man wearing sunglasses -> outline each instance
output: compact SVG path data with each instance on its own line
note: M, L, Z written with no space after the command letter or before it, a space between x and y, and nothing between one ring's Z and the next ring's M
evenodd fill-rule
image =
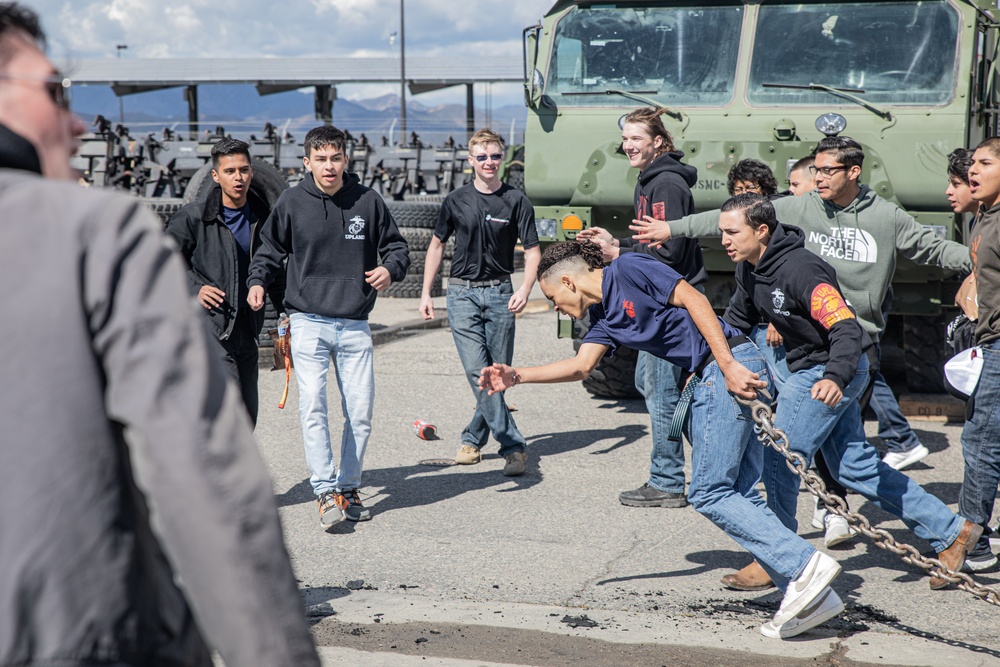
M0 506L6 509L0 524L0 665L212 665L212 648L230 665L319 665L282 537L270 479L256 448L238 390L217 360L205 322L188 293L183 260L163 237L158 220L131 197L75 186L69 163L84 125L66 108L68 85L43 54L44 36L34 13L18 3L0 2L0 280L10 288L0 292L0 311L16 318L21 328L4 363L4 382L0 384L0 422L5 430L0 455Z
M881 310L895 270L897 254L923 265L937 266L966 275L972 268L968 247L938 238L896 205L880 197L867 185L859 182L864 156L862 145L848 137L826 137L817 144L812 168L816 189L801 196L783 198L773 202L778 221L800 227L805 233L804 246L834 266L845 298L855 310L858 320L875 343L870 358L873 375L878 366L879 340L885 328L885 318ZM648 219L632 224L636 240L660 243L675 237L719 236L718 224L721 211L713 210L667 222ZM890 456L886 463L899 470L927 456L929 451L914 438L915 445L901 456ZM769 580L763 570L752 564L734 575L744 585L764 585ZM765 454L765 465L785 465L766 458L777 456L769 449ZM866 408L873 388L871 384L860 402Z
M476 401L476 408L471 421L463 431L456 462L465 465L478 464L482 458L481 451L491 432L500 445L499 454L505 461L503 475L516 476L525 473L525 439L518 429L501 393L491 395L478 389L479 370L494 363L511 364L513 354L515 315L523 310L536 277L536 272L541 256L531 203L523 193L502 182L499 175L503 160L504 142L499 135L487 129L477 131L470 139L468 160L474 171L474 181L449 194L442 205L438 223L426 255L420 313L425 320L434 319L434 310L430 294L434 278L441 265L445 243L453 233L456 239L447 292L447 306L449 322L464 370ZM515 246L519 237L525 252L524 281L516 292L512 285Z

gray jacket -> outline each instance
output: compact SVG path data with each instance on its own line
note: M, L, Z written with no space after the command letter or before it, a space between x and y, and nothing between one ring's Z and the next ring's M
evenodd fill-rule
M218 650L228 665L319 665L282 537L270 480L256 449L239 393L216 360L203 315L189 295L184 262L163 238L155 218L130 198L43 179L22 171L0 170L0 310L6 317L8 346L0 389L0 508L0 665L88 665L103 663L136 665L211 666L208 646Z

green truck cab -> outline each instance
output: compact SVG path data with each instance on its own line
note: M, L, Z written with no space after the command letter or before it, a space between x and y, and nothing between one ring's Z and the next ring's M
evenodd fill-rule
M539 23L524 31L526 126L524 167L526 192L533 203L542 242L573 238L580 228L602 226L618 236L626 236L633 213L632 195L637 175L620 148L619 119L632 108L655 103L670 110L662 117L685 161L698 168L698 182L692 190L698 210L717 208L727 199L727 173L737 161L753 157L771 166L781 188L787 187L789 165L810 153L824 135L844 134L862 143L866 156L861 180L943 237L962 242L969 223L954 216L945 197L947 154L956 147L969 147L998 132L997 37L996 8L986 0L898 0L878 2L817 2L674 0L603 2L560 0ZM899 337L911 391L934 391L940 385L939 369L929 362L943 355L943 328L958 280L900 258L894 285L893 323L904 325L887 333L887 342ZM716 308L724 307L732 290L732 265L717 239L701 240L711 277L707 293ZM560 323L561 336L570 330L569 322Z

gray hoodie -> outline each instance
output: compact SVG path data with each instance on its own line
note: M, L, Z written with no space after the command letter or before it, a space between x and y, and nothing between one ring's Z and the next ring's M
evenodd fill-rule
M821 257L834 267L845 299L856 310L858 318L867 333L877 342L886 325L880 309L895 271L897 253L919 264L937 266L964 274L970 273L972 267L968 248L962 244L940 239L896 205L878 196L866 185L861 185L861 191L855 200L843 208L822 199L815 191L799 197L788 196L772 201L779 221L801 228L805 233L805 247ZM721 235L718 226L720 210L711 210L669 222L672 237L717 237Z
M6 313L8 346L0 389L0 508L0 665L72 667L97 664L211 667L210 647L218 650L228 666L319 665L283 541L270 479L257 451L239 393L218 362L203 314L189 295L184 261L163 236L155 218L134 199L44 179L20 170L0 169L0 282L0 312Z

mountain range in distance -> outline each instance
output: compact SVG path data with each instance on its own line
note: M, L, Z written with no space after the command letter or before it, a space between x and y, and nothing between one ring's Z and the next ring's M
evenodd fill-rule
M312 93L295 91L261 96L253 85L199 85L198 90L198 112L202 130L220 125L235 135L261 131L267 121L279 128L285 128L294 135L301 134L317 124ZM100 114L115 123L120 121L120 111L124 110L124 123L135 137L164 128L187 129L188 111L183 89L177 88L126 96L120 99L106 86L73 86L73 109L88 124ZM400 105L398 95L388 94L376 98L359 100L337 99L333 105L333 124L357 136L364 132L374 143L392 129L395 136L399 134ZM407 132L416 132L426 144L440 144L450 136L462 145L465 138L466 110L464 104L424 105L417 99L407 97ZM488 119L483 108L475 108L476 128L483 127L487 123L511 143L521 142L528 111L523 105L506 105L492 110ZM513 137L508 138L513 124Z

